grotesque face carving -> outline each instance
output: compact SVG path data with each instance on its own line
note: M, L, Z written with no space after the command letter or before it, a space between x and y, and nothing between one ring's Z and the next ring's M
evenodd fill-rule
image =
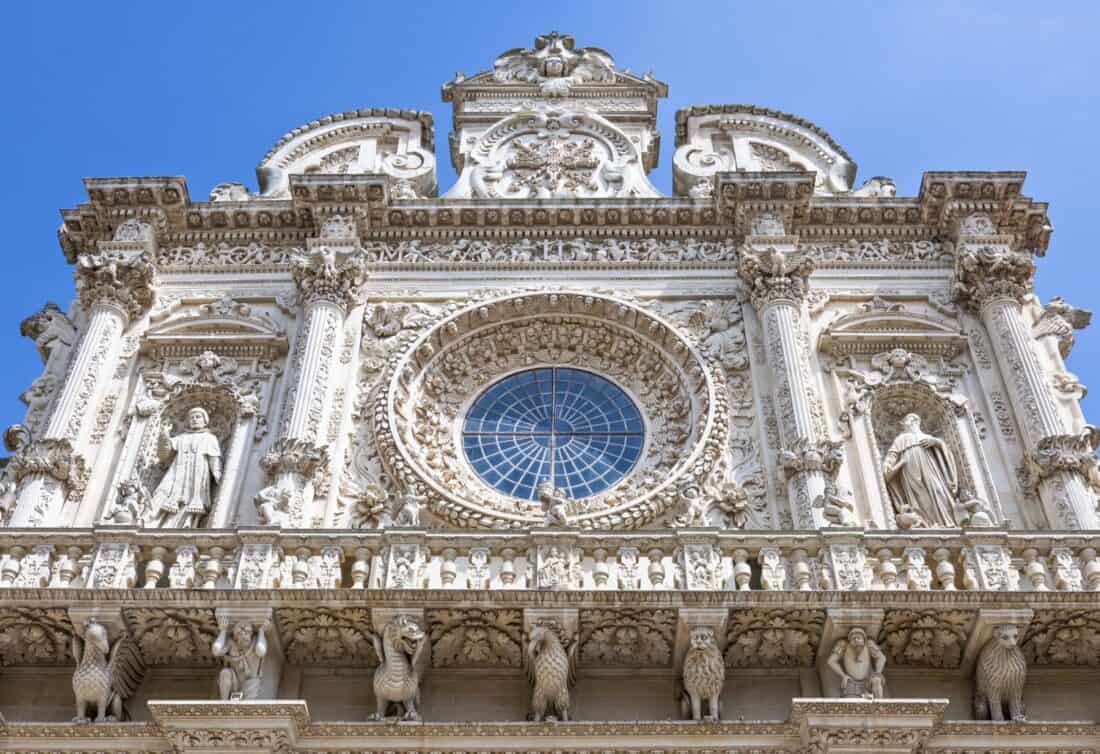
M714 631L710 626L697 626L692 629L690 637L691 649L701 650L717 648L717 644Z
M1000 646L1007 648L1015 647L1018 643L1018 627L1013 624L1004 624L994 627L994 636Z
M848 643L854 648L858 650L863 648L866 644L867 639L866 632L861 628L857 627L850 630L848 636Z

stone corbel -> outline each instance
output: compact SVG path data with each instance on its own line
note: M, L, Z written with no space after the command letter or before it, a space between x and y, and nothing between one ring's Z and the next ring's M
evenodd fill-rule
M729 614L728 609L700 608L681 608L678 613L678 617L673 652L674 673L677 678L682 676L684 659L690 646L691 630L697 627L704 626L712 629L720 651L725 652Z
M296 751L299 741L311 723L308 708L305 700L260 700L244 702L153 700L148 702L148 708L154 720L176 746L174 750L182 754L217 751L286 752Z
M972 676L979 655L982 649L992 636L994 628L999 625L1011 624L1017 626L1020 630L1020 637L1024 636L1033 616L1033 610L1026 608L1001 609L981 608L976 619L967 642L960 665L960 672L965 679Z
M827 612L815 663L824 695L828 697L840 697L839 681L826 664L837 640L846 638L850 630L857 627L864 629L869 640L876 641L880 633L885 616L885 610L880 608L830 608Z
M262 627L267 645L267 650L262 660L260 673L261 681L257 699L273 699L277 698L284 661L283 646L272 607L224 607L215 609L215 617L220 629L223 624L227 626L231 635L234 625L244 622L252 624L254 633ZM256 702L245 702L251 704Z
M839 754L918 754L942 722L944 713L949 703L948 699L907 699L903 700L823 699L796 698L792 700L791 722L797 725L804 751L825 754L830 751Z

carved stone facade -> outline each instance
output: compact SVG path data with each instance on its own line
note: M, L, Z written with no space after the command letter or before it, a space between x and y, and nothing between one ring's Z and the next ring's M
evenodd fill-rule
M433 119L425 113L374 108L335 113L290 131L260 161L258 192L227 181L198 202L179 178L86 178L88 200L64 212L59 241L76 278L73 306L48 305L21 323L45 367L23 394L27 418L4 433L11 456L0 475L0 745L10 751L268 751L905 752L1100 751L1100 707L1089 693L1100 664L1099 432L1080 413L1081 386L1065 364L1088 311L1033 295L1035 263L1050 239L1047 205L1024 196L1022 172L927 172L915 197L879 176L857 184L854 159L820 127L784 112L746 105L699 105L677 112L672 196L662 196L647 177L658 161L657 105L667 85L618 68L611 53L554 32L500 55L490 69L443 85L455 119L448 143L458 182L439 192Z

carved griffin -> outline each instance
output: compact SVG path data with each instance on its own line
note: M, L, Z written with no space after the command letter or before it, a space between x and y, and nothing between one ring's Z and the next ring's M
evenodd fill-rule
M691 629L690 638L690 646L684 660L683 675L683 693L681 697L681 712L684 717L690 716L692 720L719 720L721 713L720 697L725 679L725 666L722 654L718 647L713 628L708 626L696 626ZM707 702L707 715L703 714L703 702Z
M90 707L96 708L95 722L113 722L125 719L124 703L136 690L145 674L145 665L137 644L128 637L122 636L111 645L107 628L91 618L84 629L82 637L73 633L73 654L77 664L73 677L73 687L76 704L76 716L73 722L82 723L91 722Z
M376 702L376 711L370 719L381 721L385 719L391 705L399 705L405 721L421 721L417 707L420 703L420 684L430 664L431 645L426 633L413 617L406 615L397 615L387 624L380 637L376 634L370 634L377 654L381 662L374 675L373 686Z
M979 655L975 672L974 715L977 720L990 720L1000 722L1005 720L1005 705L1008 710L1008 717L1013 721L1025 721L1025 712L1022 699L1027 671L1026 659L1018 644L1018 627L1011 624L1004 624L994 627L993 636L984 646Z
M530 634L527 649L527 669L528 679L533 688L532 697L532 718L535 723L548 719L568 721L570 713L570 688L576 681L577 649L576 638L565 647L553 626L542 624L534 627Z

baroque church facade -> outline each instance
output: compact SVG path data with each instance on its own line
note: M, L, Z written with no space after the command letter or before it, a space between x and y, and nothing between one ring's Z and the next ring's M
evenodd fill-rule
M573 752L906 753L1100 752L1098 682L1100 611L1097 433L1079 410L1084 389L1064 363L1090 312L1033 294L1034 270L1050 239L1047 205L1024 194L1024 172L925 172L917 196L898 196L888 177L857 182L855 161L823 128L790 114L750 105L697 105L677 112L671 196L662 196L647 176L658 164L657 107L667 84L617 68L609 53L555 33L503 53L488 70L442 86L454 116L447 147L459 179L444 192L437 186L435 130L430 114L378 107L335 113L289 131L259 162L259 191L225 182L199 201L180 177L85 178L88 200L63 211L59 240L77 287L71 308L49 304L20 325L43 359L43 372L22 395L27 416L3 435L11 455L0 479L0 749L24 752Z

